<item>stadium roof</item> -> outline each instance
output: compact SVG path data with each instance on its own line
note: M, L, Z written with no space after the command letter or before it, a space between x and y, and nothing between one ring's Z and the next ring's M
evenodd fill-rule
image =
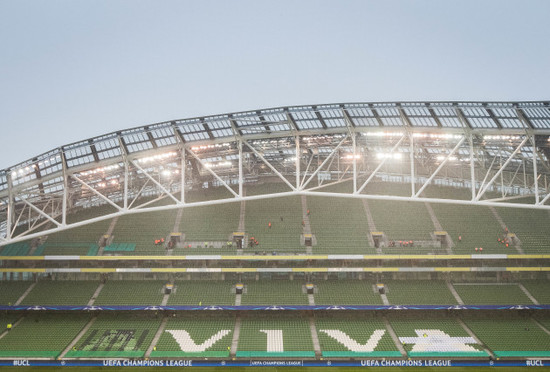
M12 241L15 228L25 222L49 221L59 228L65 228L67 210L101 204L111 205L115 214L146 210L144 205L133 204L139 197L159 195L172 201L171 207L180 207L185 204L183 188L204 187L204 183L226 187L236 199L243 199L242 184L273 176L287 185L289 192L305 192L329 183L353 178L354 196L364 196L366 183L383 175L382 181L397 177L412 184L411 199L419 198L427 185L444 179L451 185L472 189L472 202L483 202L488 192L499 192L503 198L534 195L536 207L547 207L546 175L550 175L550 101L533 102L406 102L346 103L283 107L168 121L115 132L62 146L0 171L0 244ZM399 165L391 165L391 159L399 160Z

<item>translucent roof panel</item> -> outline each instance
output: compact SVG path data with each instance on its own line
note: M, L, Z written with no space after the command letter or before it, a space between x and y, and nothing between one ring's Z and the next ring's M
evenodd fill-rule
M425 107L415 106L417 107L404 107L403 110L405 114L408 118L412 126L419 127L437 127L438 125L434 118L432 116L429 110Z
M139 131L127 132L123 132L122 137L126 145L128 152L132 153L151 149L154 147L150 140L148 134L143 130L137 130Z
M208 134L204 131L200 132L199 132L187 134L183 134L184 140L188 142L204 140L209 139L209 138Z
M470 124L473 128L499 128L498 124L492 119L490 114L484 107L478 106L480 107L462 107L462 111L464 115L467 119Z
M386 126L403 126L403 122L402 122L400 117L382 117L381 119L382 123Z
M336 106L326 107L318 108L319 113L323 119L327 127L331 128L338 127L343 127L347 126L346 120L345 120L343 111L340 107Z
M522 110L525 115L531 123L535 129L550 129L550 108L546 107L537 107L535 108L522 108Z
M218 130L213 130L211 131L212 135L216 138L222 137L226 137L233 136L233 132L232 129L222 129Z
M491 110L503 128L525 128L522 122L517 115L517 112L512 108L492 108Z
M299 129L322 129L323 127L321 123L318 119L316 115L313 111L298 111L294 112L290 112L291 117L293 118L296 124Z
M92 150L90 144L91 141L84 141L79 143L67 146L66 145L63 149L67 163L68 168L75 166L90 163L94 161L94 157L92 154Z
M380 125L373 112L371 109L363 105L350 105L345 107L352 121L355 126L366 127L376 127Z
M109 159L115 157L120 156L122 153L118 139L116 136L110 136L108 137L101 138L94 141L94 146L95 146L98 158L101 160Z
M449 127L454 128L458 128L462 127L462 124L456 113L455 109L451 107L439 107L435 106L437 107L432 107L433 112L439 120L443 128Z
M170 126L164 126L157 128L153 129L152 128L150 132L154 139L157 146L160 147L176 144L177 142L173 128Z

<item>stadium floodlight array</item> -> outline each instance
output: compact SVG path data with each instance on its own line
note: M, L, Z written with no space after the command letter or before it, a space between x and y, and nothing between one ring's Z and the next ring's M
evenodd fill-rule
M370 198L546 209L550 209L548 185L550 146L550 102L411 102L349 103L283 107L163 122L115 132L60 147L0 171L0 246L131 213L274 197L272 193L260 195L244 195L242 186L264 182L278 182L287 189L278 195L319 195L358 198ZM450 185L467 189L470 195L468 200L427 198L424 193L430 185ZM369 192L369 184L376 181L394 181L410 185L409 195L377 195ZM222 200L191 201L186 198L188 191L206 187L224 188L230 195ZM71 221L71 213L94 205L106 205L105 214L77 222ZM327 193L323 187L350 179L353 186L350 193ZM511 199L532 195L532 203L505 203ZM160 199L168 202L161 205L155 204Z

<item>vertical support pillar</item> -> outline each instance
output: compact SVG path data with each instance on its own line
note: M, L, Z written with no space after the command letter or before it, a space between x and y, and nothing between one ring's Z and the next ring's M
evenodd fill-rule
M535 196L535 203L538 204L539 202L538 178L537 159L537 154L535 138L533 135L531 141L532 139L533 157L533 170L534 176Z
M415 197L416 192L415 191L415 177L414 156L415 158L414 150L414 146L413 133L409 133L410 149L410 163L411 187L411 197Z
M182 145L180 152L181 150L181 162L180 183L180 199L181 203L185 203L185 189L186 169L186 154L185 149Z
M352 138L353 156L353 193L355 194L357 191L357 168L356 149L356 137L355 133L351 133Z
M525 170L525 159L521 159L521 164L523 167L523 186L526 190L527 188L527 172Z
M127 210L128 208L128 175L129 171L128 166L128 160L125 155L123 158L124 162L124 201L123 199L124 205L124 210Z
M8 189L8 198L7 219L7 223L6 240L10 240L12 236L12 227L14 211L13 184L11 173L8 172L6 175L7 179Z
M67 204L68 192L67 187L68 189L68 175L67 175L65 167L64 166L63 173L63 190L62 211L62 226L66 226L67 208Z
M470 147L470 162L471 190L472 200L475 200L476 194L476 185L475 172L474 155L473 136L474 135L470 133L469 137Z
M301 189L300 184L300 172L301 154L300 143L300 139L299 135L296 134L295 140L296 156L295 162L296 176L296 189L300 190Z
M239 156L239 160L238 164L239 168L238 182L239 188L239 197L243 198L243 164L242 159L243 155L242 150L242 141L238 139L237 146L238 144Z

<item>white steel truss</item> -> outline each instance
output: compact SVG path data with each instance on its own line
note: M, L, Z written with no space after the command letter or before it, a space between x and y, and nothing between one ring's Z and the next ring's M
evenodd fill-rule
M212 130L207 138L194 141L190 129L176 121L164 126L166 144L147 145L151 139L144 139L142 146L148 149L137 151L129 130L57 149L37 157L35 162L28 162L0 172L0 246L127 214L224 203L240 200L256 200L292 195L314 195L347 198L413 201L521 208L550 209L548 179L550 175L550 104L544 103L503 103L501 107L513 107L517 115L505 120L516 120L517 127L476 127L477 123L489 123L483 112L488 106L497 113L500 106L495 103L477 104L396 103L319 106L314 108L282 108L279 113L266 113L262 123L249 126L258 120L245 120L236 114L230 114L226 123L232 135L219 137ZM471 189L472 200L426 198L421 195L433 184ZM188 203L185 193L207 185L212 188L222 186L230 192L231 198ZM366 186L374 182L389 181L409 184L411 196L370 194ZM243 187L261 181L264 176L269 181L288 185L289 192L244 196ZM105 215L69 224L66 216L84 207L101 204L113 207ZM430 107L438 121L448 124L432 127L415 127L419 114L410 114L411 107ZM239 165L221 169L209 166L207 159L227 159ZM109 150L100 157L91 150L81 150L93 141L102 143ZM325 187L350 181L352 192L327 192ZM78 162L73 147L93 155L94 162ZM506 201L533 196L534 202L510 203ZM168 179L160 177L161 169L174 170ZM173 204L159 206L156 202L167 197ZM151 166L139 161L148 157L155 159ZM398 152L408 153L408 158L391 157ZM206 117L203 126L207 128L214 119ZM216 128L223 126L217 117ZM138 204L145 195L147 201Z

